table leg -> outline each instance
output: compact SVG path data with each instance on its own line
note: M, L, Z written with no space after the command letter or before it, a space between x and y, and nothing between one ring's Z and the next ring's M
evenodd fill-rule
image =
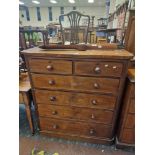
M34 126L32 118L31 107L30 93L31 92L26 92L22 94L23 96L23 98L25 106L27 116L29 123L30 128L33 136L34 132Z

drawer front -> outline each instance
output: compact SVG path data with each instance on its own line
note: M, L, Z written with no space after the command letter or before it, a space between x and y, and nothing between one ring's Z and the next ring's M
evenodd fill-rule
M129 113L135 113L135 99L131 98L130 101L129 109Z
M43 130L52 131L61 133L77 135L83 136L87 136L102 137L111 138L111 128L110 126L102 125L104 124L87 123L71 121L65 121L56 119L52 119L40 117L40 129Z
M30 70L31 72L46 73L51 73L66 74L72 74L72 63L71 61L57 60L37 59L30 59L29 62Z
M119 80L117 79L104 78L82 77L67 76L53 75L34 74L33 75L32 73L32 77L33 83L35 88L42 88L56 90L75 90L80 91L95 92L99 92L104 93L102 92L109 93L116 93L118 92Z
M87 107L101 109L114 109L116 101L116 97L112 96L92 94L78 93L69 92L55 91L39 90L35 90L35 94L36 102L42 104L62 105L69 105L79 107Z
M131 144L135 144L135 133L134 129L124 129L122 134L121 139L120 141L126 143Z
M128 114L126 119L125 126L127 128L134 128L135 126L135 115L133 114Z
M120 77L122 73L123 64L119 63L111 62L84 62L80 61L78 62L79 61L75 62L75 74L79 75L83 75L100 76L109 76Z
M112 123L113 113L112 111L104 110L98 110L87 108L81 108L66 106L60 106L50 105L38 104L38 111L40 116L47 117L55 118L70 119L75 119L87 121L94 122L100 122L106 124L110 124Z

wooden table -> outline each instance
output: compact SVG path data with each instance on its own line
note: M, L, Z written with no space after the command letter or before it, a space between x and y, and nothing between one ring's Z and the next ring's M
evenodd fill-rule
M33 136L34 133L34 127L32 118L31 107L31 99L32 101L31 92L31 88L28 75L27 73L23 73L20 75L19 86L19 95L20 99L19 102L22 103L24 102L26 110L27 117L29 122L29 123L30 128Z

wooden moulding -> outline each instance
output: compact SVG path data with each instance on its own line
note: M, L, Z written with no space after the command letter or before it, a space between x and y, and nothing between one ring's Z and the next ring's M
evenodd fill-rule
M84 136L74 135L68 134L70 135L65 134L52 132L44 131L40 131L41 134L49 137L53 137L58 138L56 137L62 138L66 140L76 140L86 142L97 144L112 145L114 142L114 138L111 139L107 138L103 139L105 138L101 139L103 138L88 137Z

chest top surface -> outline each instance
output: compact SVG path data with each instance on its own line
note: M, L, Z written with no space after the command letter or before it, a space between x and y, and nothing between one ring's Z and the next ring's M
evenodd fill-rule
M32 56L46 56L62 58L96 58L101 59L99 58L116 59L126 59L124 60L131 59L133 56L133 54L132 54L127 51L123 49L113 49L97 50L89 50L85 51L71 50L44 50L37 47L29 49L28 49L21 52L25 55Z

